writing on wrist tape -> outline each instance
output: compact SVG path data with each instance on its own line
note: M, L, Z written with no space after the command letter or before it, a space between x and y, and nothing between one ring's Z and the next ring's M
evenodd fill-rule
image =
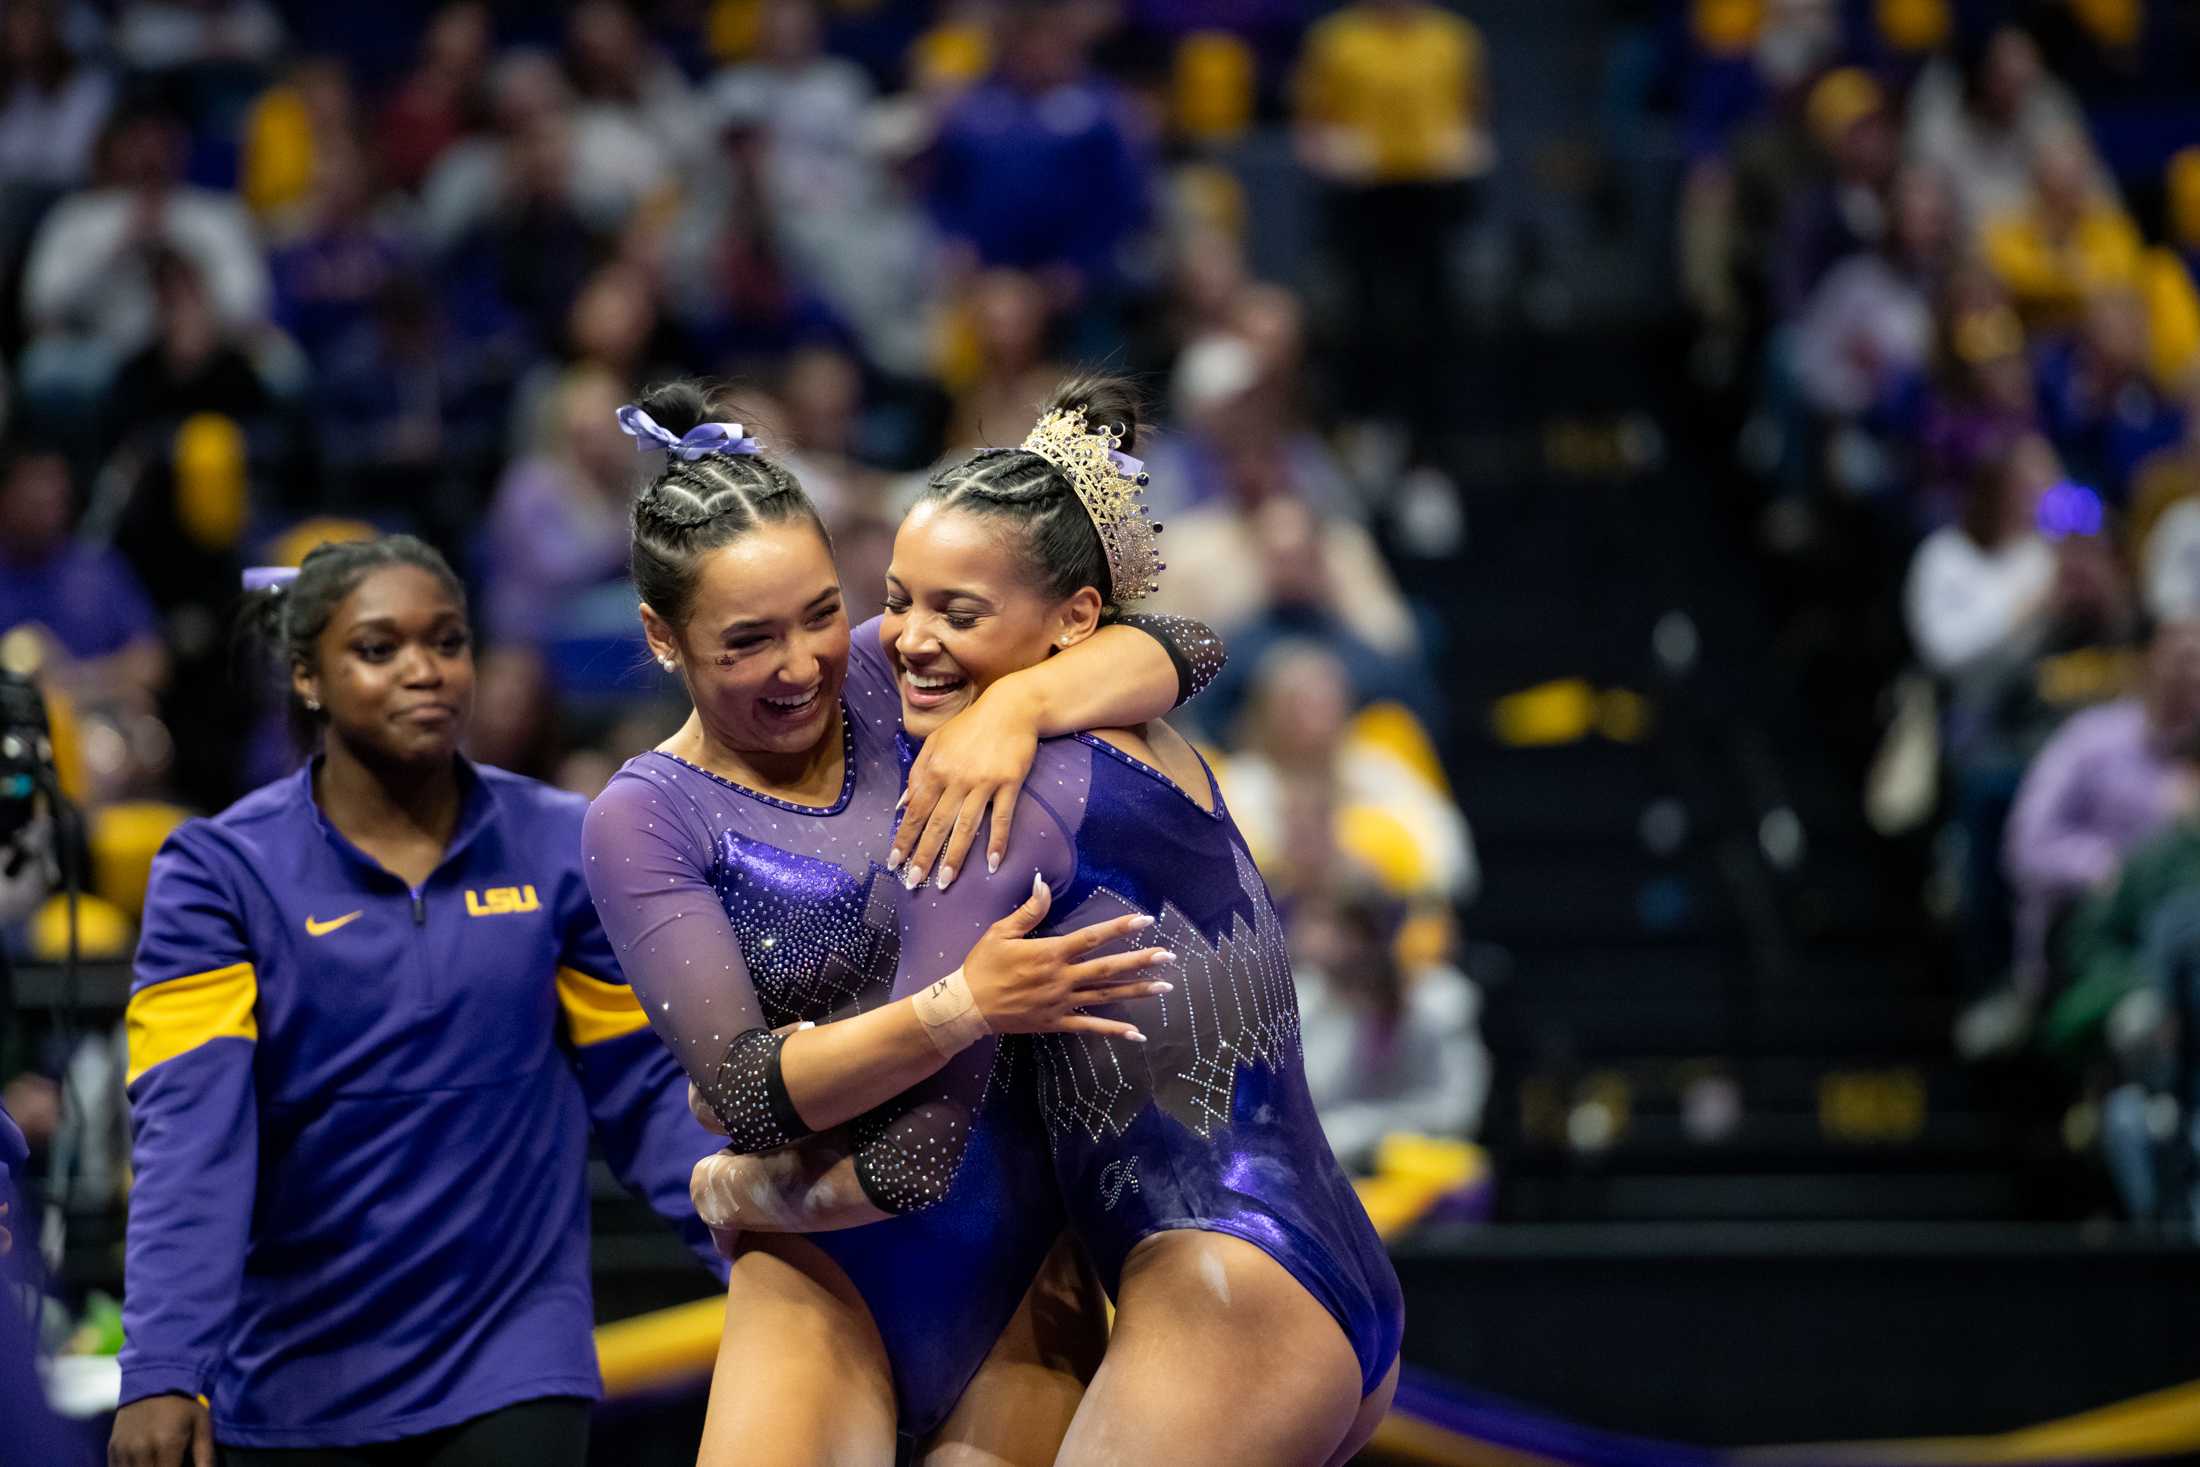
M943 1057L952 1057L991 1031L960 968L924 989L913 1000L915 1011L930 1041Z

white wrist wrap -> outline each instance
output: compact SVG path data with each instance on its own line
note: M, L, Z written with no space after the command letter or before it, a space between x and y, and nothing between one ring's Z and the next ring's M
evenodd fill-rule
M960 968L924 989L913 1000L915 1011L930 1041L943 1057L952 1057L990 1032L990 1027L976 1003Z

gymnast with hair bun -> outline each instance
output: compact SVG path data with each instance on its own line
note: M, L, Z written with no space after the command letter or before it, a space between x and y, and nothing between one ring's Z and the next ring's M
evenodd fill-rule
M921 760L899 738L900 699L874 622L851 637L828 537L798 481L697 385L676 382L621 410L621 426L664 461L633 506L632 570L649 649L693 704L679 731L624 766L589 809L583 863L603 924L658 1033L694 1081L694 1102L784 1204L782 1233L728 1220L729 1300L699 1460L707 1464L893 1464L904 1437L937 1465L1051 1463L1099 1353L1099 1313L1068 1250L1029 1062L994 1036L1039 1032L1140 1039L1132 1022L1081 1011L1167 991L1166 959L1155 949L1094 954L1153 922L1134 912L1031 941L1046 906L1038 897L961 934L953 951L936 953L905 915L918 891L963 890L991 873L968 854L988 829L987 864L1031 887L1030 849L1047 835L1008 817L1040 738L1167 712L1194 684L1186 649L1206 643L1205 629L1111 627L969 700ZM836 1182L861 1202L861 1225L796 1237L809 1204L825 1205Z
M903 922L905 979L935 977L934 999L968 1035L1005 1029L956 957L978 936L1041 906L1043 935L1113 920L1130 929L1109 951L1169 954L1170 985L1086 1005L1103 1026L1033 1034L1008 1052L1033 1078L1060 1202L1118 1310L1103 1362L1078 1406L1057 1461L1075 1467L1164 1462L1320 1467L1344 1463L1372 1434L1395 1390L1403 1305L1393 1267L1321 1130L1304 1077L1297 1007L1283 924L1203 759L1162 722L1047 740L1025 784L1002 870L916 893ZM1122 382L1087 377L1064 384L1020 448L986 450L937 472L899 530L887 579L882 641L896 679L906 738L926 741L1005 681L1075 658L1110 618L1152 591L1162 570L1159 533L1139 502L1136 395ZM805 1164L714 1156L697 1167L697 1199L705 1220L722 1227L826 1229L870 1216L861 1176L897 1164L907 1148L890 1130L851 1136L848 1155L814 1147ZM944 1126L923 1145L953 1150L964 1134Z
M107 1454L111 1467L215 1467L318 1467L581 1467L598 1377L589 1267L588 1146L592 1130L614 1172L676 1226L713 1270L724 1269L687 1196L691 1167L718 1145L689 1112L684 1076L655 1041L598 923L580 870L583 800L460 754L474 699L474 663L464 593L442 556L415 538L319 545L297 570L248 571L246 616L271 654L312 757L295 773L174 831L152 863L126 1018L134 1175L127 1221L120 1399Z

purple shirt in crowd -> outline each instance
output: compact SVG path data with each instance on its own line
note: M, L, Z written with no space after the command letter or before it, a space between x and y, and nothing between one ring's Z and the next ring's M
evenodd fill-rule
M0 634L25 623L44 625L74 659L107 656L158 630L156 614L135 574L118 553L70 544L35 562L0 561Z
M2036 996L2046 977L2046 946L2050 928L2064 906L2114 876L2128 854L2174 816L2184 762L2162 748L2153 735L2141 700L2128 698L2074 715L2042 748L2025 775L2005 833L2005 867L2017 896L2014 981L2019 990Z

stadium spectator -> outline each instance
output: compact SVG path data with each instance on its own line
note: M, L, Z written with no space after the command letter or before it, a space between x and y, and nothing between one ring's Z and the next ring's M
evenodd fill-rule
M1474 187L1494 164L1495 150L1487 127L1483 43L1472 23L1447 9L1418 0L1359 0L1318 23L1308 36L1296 83L1298 152L1306 167L1328 186L1329 235L1350 289L1342 338L1347 357L1342 378L1349 410L1366 418L1404 407L1411 427L1424 435L1438 430L1444 410L1446 369L1456 361L1458 303L1451 262L1456 243L1475 206Z
M930 166L929 203L941 230L982 265L1034 272L1045 285L1051 303L1090 324L1075 344L1078 356L1102 356L1116 335L1109 315L1128 266L1121 249L1148 219L1148 159L1118 94L1088 67L1089 26L1077 6L1060 0L1008 9L997 28L998 64L993 75L952 104L942 122Z
M137 574L117 551L83 544L70 536L73 497L68 462L55 452L26 448L15 451L0 469L0 637L30 628L45 645L41 671L82 700L119 701L136 708L148 707L166 676L167 660L157 617Z
M230 197L179 182L185 135L171 114L140 108L116 117L101 142L98 186L63 199L46 217L31 243L23 287L25 316L34 336L21 365L25 393L59 413L89 400L104 387L118 363L152 337L155 313L151 261L163 247L190 258L205 280L210 300L225 328L240 331L258 326L267 316L269 286L263 255L247 213Z
M1858 68L1841 68L1827 74L1811 88L1804 108L1808 127L1822 161L1822 177L1790 201L1782 225L1774 279L1774 302L1781 315L1794 315L1835 262L1877 245L1888 232L1888 193L1898 159L1897 142L1882 89Z
M2082 134L2084 118L2067 92L2043 67L2037 43L2019 25L2003 24L1961 45L1955 58L1934 61L1917 80L1909 101L1906 146L1911 157L1934 163L1956 184L1966 217L1980 221L2022 210L2032 198L2037 155L2048 141Z
M1896 397L1920 384L1932 364L1936 329L1934 304L1962 235L1947 182L1934 167L1911 166L1898 175L1892 191L1890 225L1879 248L1859 251L1831 267L1802 308L1795 334L1795 369L1805 397L1820 414L1843 421L1894 408Z
M1017 425L1031 420L1065 370L1052 355L1052 319L1047 291L1037 276L1016 270L996 269L982 272L971 284L966 307L970 331L974 370L958 393L948 433L948 442L958 448L998 443Z
M2148 320L2144 301L2133 287L2098 288L2085 303L2077 331L2047 347L2038 372L2043 426L2077 478L2097 489L2111 505L2125 505L2134 473L2143 459L2179 441L2185 427L2177 406L2157 387L2149 371Z
M1399 952L1407 905L1364 878L1302 905L1292 914L1291 935L1309 1085L1325 1135L1342 1164L1353 1171L1369 1172L1382 1139L1396 1132L1465 1138L1476 1133L1491 1084L1490 1058L1477 1033L1481 996L1467 976L1448 963L1408 962Z
M539 644L554 632L558 614L576 595L623 575L629 546L628 507L636 480L633 449L614 418L630 389L598 367L580 367L567 374L553 394L537 450L518 459L505 474L488 513L485 623L491 636L501 642Z
M156 248L148 265L155 303L155 338L120 368L103 404L109 444L119 442L132 433L162 435L196 414L219 414L249 427L273 412L277 402L255 365L223 318L196 260L180 251Z
M100 132L114 99L114 81L108 72L73 55L60 32L60 0L17 0L0 17L0 184L43 192L79 186L86 180ZM11 210L22 206L10 200Z
M370 161L354 138L339 136L322 138L314 151L314 186L298 230L274 251L270 260L275 322L287 331L317 369L327 370L333 350L367 323L377 299L393 277L408 267L407 248L401 236L377 217Z
M646 135L661 159L676 172L701 159L709 137L687 80L670 60L656 50L632 8L612 0L585 0L573 9L567 21L567 65L584 122L591 117L607 117L623 129Z
M2134 286L2138 278L2142 241L2133 223L2101 183L2089 144L2079 132L2044 139L2034 150L2033 189L2029 200L1999 213L1982 215L1982 255L2030 322L2052 326L2069 324L2093 292Z
M487 113L487 84L492 38L489 8L477 0L462 0L436 11L422 37L417 62L382 111L378 130L379 152L392 184L407 191L418 189L444 151L483 124Z
M2024 777L2009 821L2005 858L2016 905L2015 958L2010 989L2021 1002L2034 1006L2049 994L2048 939L2071 905L2112 883L2127 856L2190 805L2200 779L2200 622L2163 623L2153 634L2143 693L2075 714L2042 749Z

